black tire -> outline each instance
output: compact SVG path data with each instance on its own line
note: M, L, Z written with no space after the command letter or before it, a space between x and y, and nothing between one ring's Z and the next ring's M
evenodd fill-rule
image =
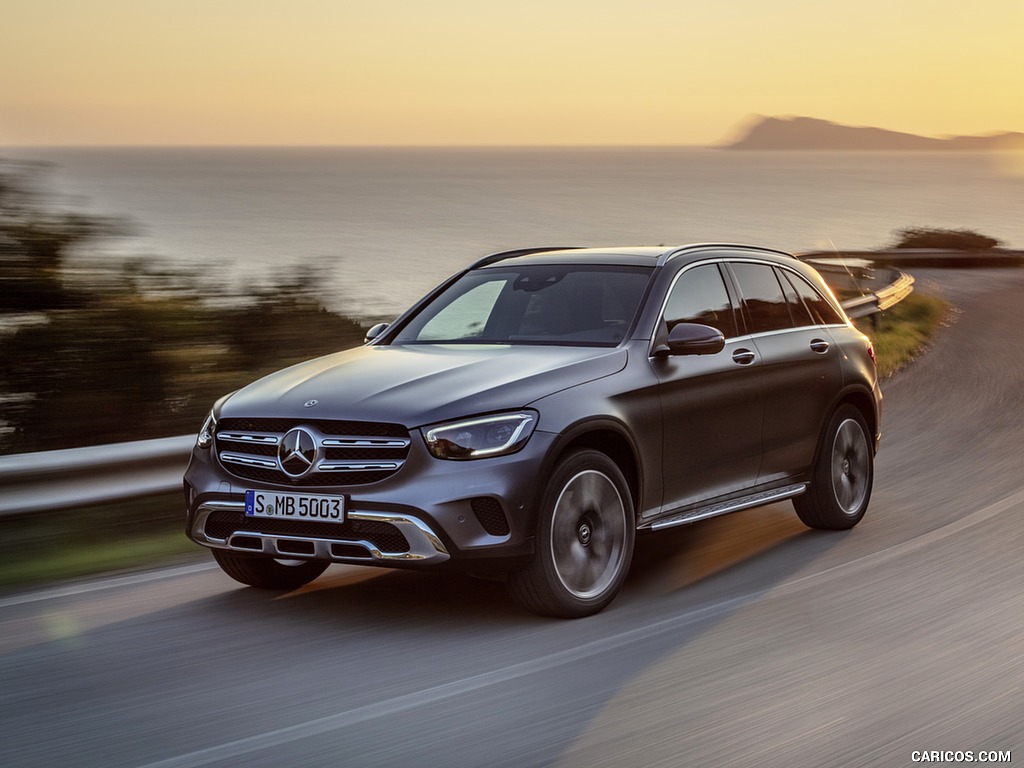
M845 405L837 409L830 419L822 438L809 489L803 494L792 499L801 522L814 529L842 530L854 527L863 517L870 499L873 481L873 449L868 427L860 411L853 406Z
M605 454L592 450L584 450L570 455L558 464L547 484L537 522L534 557L525 567L509 575L508 588L511 595L527 609L539 614L567 618L577 618L597 613L610 603L624 583L632 557L636 524L632 499L626 480L617 465Z
M212 549L213 555L221 569L229 576L239 582L256 588L278 590L292 590L311 582L323 573L330 564L322 561L304 560L283 560L220 549Z

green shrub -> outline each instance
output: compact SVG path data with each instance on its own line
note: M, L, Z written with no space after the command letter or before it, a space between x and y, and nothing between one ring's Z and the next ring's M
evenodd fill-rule
M940 326L948 308L945 302L937 297L920 294L915 292L882 314L876 328L869 317L854 323L871 338L875 349L879 373L884 378L890 376L917 357L928 345Z
M966 229L950 229L938 228L911 227L898 230L895 233L898 239L894 247L898 249L918 249L961 250L966 251L989 250L1001 244L1000 240Z

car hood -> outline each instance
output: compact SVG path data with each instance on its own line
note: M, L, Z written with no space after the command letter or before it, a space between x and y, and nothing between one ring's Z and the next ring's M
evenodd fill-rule
M219 417L261 417L371 421L400 423L410 428L480 413L524 407L543 396L622 370L627 360L627 350L584 347L469 345L380 346L361 347L298 364L260 379L230 396L222 405Z

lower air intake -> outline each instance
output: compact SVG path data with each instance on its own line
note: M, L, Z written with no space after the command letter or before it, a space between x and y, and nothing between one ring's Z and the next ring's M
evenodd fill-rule
M499 501L491 497L478 497L471 501L472 511L483 528L491 536L507 536L510 532L510 527L506 516Z

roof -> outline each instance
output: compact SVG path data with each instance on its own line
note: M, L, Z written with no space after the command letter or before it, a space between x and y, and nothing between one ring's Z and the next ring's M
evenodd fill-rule
M753 253L794 258L789 254L778 250L747 245L716 243L696 243L679 246L572 247L527 248L496 253L479 260L470 268L482 268L514 260L518 264L558 264L575 263L621 265L660 266L672 259L689 255L697 257L709 250L722 251L749 251Z

